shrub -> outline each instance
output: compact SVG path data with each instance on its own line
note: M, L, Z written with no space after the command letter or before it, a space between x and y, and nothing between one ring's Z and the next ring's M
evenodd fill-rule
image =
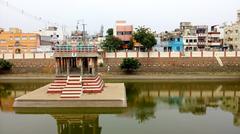
M126 72L130 72L129 73L134 71L138 69L141 65L141 64L137 59L131 58L127 58L123 59L123 61L120 66L121 69Z
M13 66L11 62L10 64L10 62L3 59L0 59L0 70L4 70L2 71L6 70L10 70L12 67Z
M101 61L101 63L99 63L99 67L104 67L104 65Z

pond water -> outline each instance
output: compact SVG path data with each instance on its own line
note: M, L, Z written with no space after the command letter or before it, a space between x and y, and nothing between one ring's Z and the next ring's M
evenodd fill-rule
M161 134L159 133L168 134L240 134L240 81L232 81L206 82L196 81L192 82L186 81L172 81L168 82L160 81L124 81L127 91L128 107L123 109L117 108L61 108L63 109L55 108L35 109L31 108L13 109L14 98L18 97L42 86L50 82L40 80L36 81L12 81L0 82L0 134Z

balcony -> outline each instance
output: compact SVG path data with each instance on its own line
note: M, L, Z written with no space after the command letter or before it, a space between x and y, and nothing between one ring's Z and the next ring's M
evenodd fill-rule
M67 45L58 45L54 47L54 57L97 57L99 56L97 50L97 46L95 45L73 45L75 46Z
M94 45L78 45L74 46L66 45L58 45L54 47L55 52L71 52L69 53L76 52L97 52L97 47Z

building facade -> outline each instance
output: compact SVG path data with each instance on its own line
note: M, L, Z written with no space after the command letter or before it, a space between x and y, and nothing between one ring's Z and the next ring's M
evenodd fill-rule
M40 45L40 38L39 34L33 33L23 33L21 29L17 28L10 28L9 31L2 31L0 34L0 51L3 52L19 53L26 52L33 52L37 50L37 49Z
M168 31L161 33L160 34L160 44L159 46L163 48L163 51L168 52L182 52L184 50L183 47L184 49L183 44L184 46L183 41L183 37L181 35L180 31L174 30L176 31L170 32L166 32Z
M197 39L198 42L197 43L198 49L202 50L207 46L208 40L208 26L206 25L197 25L199 26L195 26L196 32L196 33L198 40Z
M123 48L128 48L128 44L129 44L132 38L133 28L133 26L126 23L126 21L116 21L116 23L114 29L114 36L118 37L120 39L124 42Z
M188 36L183 36L183 41L184 51L197 51L198 49L198 36L194 35L186 35Z
M231 50L235 49L234 50L240 49L240 10L238 10L237 15L237 21L234 23L225 27L224 30L224 44L226 44L229 48Z
M208 33L208 46L213 49L219 50L222 46L223 44L223 40L222 42L220 28L218 25L213 25L215 26L211 26L211 29Z

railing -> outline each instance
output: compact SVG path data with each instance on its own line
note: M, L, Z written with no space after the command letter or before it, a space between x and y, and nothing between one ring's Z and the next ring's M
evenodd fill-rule
M55 52L97 52L97 47L94 45L78 45L74 46L66 45L59 45L54 47Z
M147 52L129 51L123 51L119 52L104 52L103 55L104 58L175 58L173 57L177 58L190 57L188 58L195 57L199 57L197 58L206 57L226 57L240 57L240 51L197 51L179 52Z
M199 58L203 57L207 58L206 57L212 58L210 57L240 57L240 51L198 51L180 52L147 52L129 51L121 51L119 52L103 52L102 54L103 58L178 58L189 57L189 58L193 57L197 57ZM0 53L0 59L51 59L55 58L53 57L54 53L22 53L18 54L12 53Z
M53 59L53 53L51 52L49 53L18 53L20 54L12 53L0 53L0 59L7 59L5 60L12 59Z

